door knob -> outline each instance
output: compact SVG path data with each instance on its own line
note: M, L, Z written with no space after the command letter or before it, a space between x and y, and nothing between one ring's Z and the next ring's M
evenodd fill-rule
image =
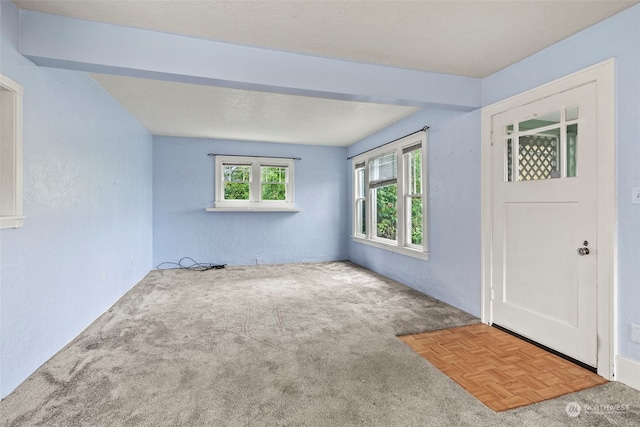
M584 256L589 254L590 252L590 250L588 248L584 247L583 248L579 248L577 251L580 256Z

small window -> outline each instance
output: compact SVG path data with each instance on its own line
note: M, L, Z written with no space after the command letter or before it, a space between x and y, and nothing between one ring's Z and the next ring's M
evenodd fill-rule
M286 210L295 208L293 197L293 159L228 156L216 156L216 194L215 209L243 210L247 209L264 210Z
M426 212L426 130L409 136L354 158L353 216L353 240L419 258L427 259Z
M521 182L568 178L575 178L578 174L578 143L579 107L576 105L565 108L557 109L542 115L505 126L505 182Z
M0 228L17 228L23 226L22 197L22 99L23 91L22 86L0 74Z

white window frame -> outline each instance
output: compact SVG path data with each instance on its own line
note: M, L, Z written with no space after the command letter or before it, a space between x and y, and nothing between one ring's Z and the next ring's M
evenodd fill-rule
M213 208L207 208L208 211L297 211L294 201L294 159L288 158L257 157L237 156L229 156L217 155L215 162L215 203ZM250 183L249 200L224 200L224 187L225 183L224 174L224 164L231 164L246 165L250 166ZM286 199L281 201L275 200L261 200L262 188L261 169L263 167L274 166L286 167L286 182L287 186Z
M359 163L354 163L353 194L354 199L353 210L353 235L364 238L366 233L366 219L365 222L365 233L361 233L361 215L358 207L362 204L365 210L365 215L368 211L367 202L367 183L366 164L364 161ZM362 171L362 180L360 175Z
M9 228L18 228L23 226L24 219L23 212L22 185L22 158L23 90L22 86L0 74L0 229Z
M412 257L427 260L429 255L428 246L428 214L427 135L426 131L420 131L391 143L359 155L352 159L353 182L352 195L353 216L352 221L352 238L354 242L365 244ZM396 240L377 237L377 228L374 216L375 210L374 189L369 188L369 165L371 161L385 154L390 154L396 152L397 166L397 223ZM408 156L403 153L403 149L412 147L420 144L421 158L421 194L412 194L409 187L410 171L408 164ZM419 195L422 199L422 229L423 233L421 245L412 244L410 235L411 225L411 211L410 207L411 198ZM362 198L358 196L358 173L362 167L365 172L365 186L364 193L366 212L366 233L360 233L357 204Z

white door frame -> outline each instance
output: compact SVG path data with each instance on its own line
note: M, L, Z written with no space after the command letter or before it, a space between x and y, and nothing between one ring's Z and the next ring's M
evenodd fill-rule
M615 293L616 289L615 274L615 243L616 239L615 216L615 117L614 58L483 108L481 112L481 264L482 271L481 314L482 323L492 324L492 286L492 186L491 175L492 116L505 111L590 82L596 82L597 146L597 246L596 250L597 260L597 334L598 343L597 356L597 373L607 379L612 380L614 376L615 326Z

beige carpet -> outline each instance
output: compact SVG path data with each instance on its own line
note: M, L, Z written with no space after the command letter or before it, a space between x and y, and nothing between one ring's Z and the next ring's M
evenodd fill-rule
M595 424L639 425L640 418L640 393L621 384L612 383L526 407L499 413L492 411L402 343L396 336L477 323L477 318L348 262L237 267L201 272L178 270L154 271L0 403L0 419L3 426L346 426L388 427L393 426L497 425L558 426L571 422L564 409L571 400L583 404L630 404L629 411L612 414L582 413L578 418L582 425Z

